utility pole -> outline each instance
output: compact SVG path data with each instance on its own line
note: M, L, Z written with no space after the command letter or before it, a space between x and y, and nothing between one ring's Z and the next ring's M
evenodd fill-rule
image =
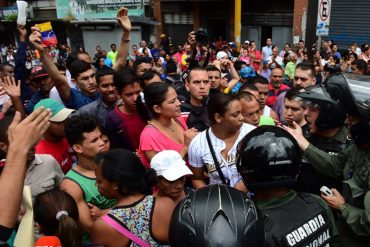
M241 0L235 0L235 5L234 22L234 39L236 44L238 48L240 48L240 44L241 36L240 38L241 30Z

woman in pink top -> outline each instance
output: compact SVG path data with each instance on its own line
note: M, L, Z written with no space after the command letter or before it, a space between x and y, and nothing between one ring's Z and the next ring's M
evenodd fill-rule
M243 49L241 52L240 56L239 56L238 60L243 61L248 65L250 64L250 60L248 51L247 49Z
M181 112L180 108L181 104L174 89L168 84L160 82L156 82L146 86L144 90L145 103L152 114L153 118L141 133L139 151L142 163L147 167L150 168L150 161L155 154L164 150L173 150L179 152L182 157L186 156L191 139L197 134L197 130L193 128L188 130L186 123L180 116Z

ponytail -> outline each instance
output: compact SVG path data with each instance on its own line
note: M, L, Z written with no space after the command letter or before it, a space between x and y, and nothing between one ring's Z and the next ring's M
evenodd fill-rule
M40 225L41 233L47 236L57 236L61 240L62 246L75 247L81 246L82 242L82 231L79 224L77 222L79 218L79 214L77 205L73 197L57 188L41 193L36 196L34 206L34 220Z
M148 109L145 103L144 103L142 98L141 95L139 95L136 101L136 108L139 115L141 119L145 121L146 122L152 119L152 117L149 110Z
M80 247L82 243L82 232L80 227L78 223L72 218L67 215L62 215L59 220L59 224L58 229L56 234L59 238L61 240L62 246L75 247Z

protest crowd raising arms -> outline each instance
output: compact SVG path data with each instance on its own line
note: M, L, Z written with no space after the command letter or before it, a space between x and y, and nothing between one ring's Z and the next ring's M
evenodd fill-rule
M206 32L201 30L183 34L184 44L173 44L170 37L164 32L156 42L142 40L138 45L131 41L132 26L126 7L117 11L117 21L121 34L120 44L97 44L95 54L89 54L81 46L78 51L58 42L50 22L29 26L17 24L19 42L2 47L0 72L0 246L227 246L370 246L370 46L364 43L359 50L354 43L344 55L339 52L334 40L325 40L308 48L302 39L296 44L275 45L271 38L266 38L266 44L258 51L256 41L246 39L241 45L221 39L211 40Z

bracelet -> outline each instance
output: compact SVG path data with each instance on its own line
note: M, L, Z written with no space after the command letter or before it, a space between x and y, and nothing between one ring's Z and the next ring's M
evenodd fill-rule
M126 42L126 43L130 42L130 41L129 37L128 39L124 39L122 36L121 40L122 42Z

